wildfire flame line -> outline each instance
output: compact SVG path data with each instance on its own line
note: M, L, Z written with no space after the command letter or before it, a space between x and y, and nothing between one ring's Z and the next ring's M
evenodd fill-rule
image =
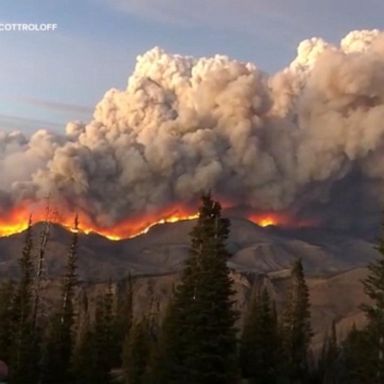
M77 212L79 217L79 232L86 234L94 233L115 241L126 239L131 239L146 233L156 225L197 219L199 214L186 207L179 205L151 215L149 214L126 219L110 227L105 227L95 224L87 214ZM43 204L30 204L26 201L25 203L0 216L0 237L10 236L14 234L22 232L27 229L30 214L32 214L33 221L34 223L47 221L47 212ZM272 226L293 227L303 227L315 225L314 221L304 220L300 220L285 213L269 212L259 212L245 215L249 220L262 227ZM49 215L48 221L62 226L68 230L73 231L73 222L76 213L68 211L64 213L57 210L52 210L53 214Z
M199 214L190 212L184 208L174 207L165 212L154 216L147 215L142 217L132 218L123 221L111 227L104 227L94 224L90 218L83 213L78 213L79 221L78 230L73 229L73 222L75 213L60 213L56 212L48 218L49 222L60 225L72 232L77 231L87 235L93 233L98 234L111 240L117 241L123 239L130 239L146 233L156 225L197 219ZM28 226L28 222L31 211L34 223L45 221L48 219L45 211L39 206L28 206L28 204L24 204L0 217L0 237L5 237L25 231Z

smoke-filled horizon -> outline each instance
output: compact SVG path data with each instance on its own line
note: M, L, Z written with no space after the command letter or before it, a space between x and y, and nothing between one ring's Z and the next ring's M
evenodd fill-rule
M155 212L176 203L191 204L204 191L211 190L232 205L246 206L257 211L285 211L299 216L320 218L323 224L349 229L365 229L376 223L384 200L384 31L351 31L337 47L317 37L303 41L298 48L297 57L283 70L275 74L267 74L251 63L245 63L223 56L200 58L172 55L156 47L139 57L125 90L109 89L95 108L92 120L87 123L69 122L64 136L40 129L29 138L19 132L1 133L0 145L1 208L3 213L23 201L40 201L49 195L56 205L84 211L97 225L108 226L127 218Z

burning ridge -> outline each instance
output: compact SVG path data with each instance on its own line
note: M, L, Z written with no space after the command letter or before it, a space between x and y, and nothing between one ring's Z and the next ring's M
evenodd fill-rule
M95 233L112 240L130 239L146 233L156 225L168 223L175 223L181 221L194 220L198 218L198 212L194 211L190 208L180 206L175 206L151 216L139 216L119 222L109 227L102 227L95 224L85 213L71 212L63 213L56 209L49 207L45 207L41 204L25 204L15 209L8 212L7 216L0 217L0 237L4 237L23 232L28 226L30 217L35 222L48 221L60 225L69 230L72 230L74 218L76 214L79 216L79 230L85 234ZM286 214L271 212L260 212L256 213L241 214L246 218L252 222L262 227L272 226L291 227L303 227L316 225L314 221L304 220L299 220Z

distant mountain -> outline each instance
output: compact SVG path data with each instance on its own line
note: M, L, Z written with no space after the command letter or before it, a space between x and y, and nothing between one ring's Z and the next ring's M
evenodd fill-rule
M249 221L240 219L232 219L231 235L227 246L233 255L229 262L234 271L233 276L237 295L236 304L243 314L249 298L254 290L263 285L268 284L279 307L283 305L289 282L288 275L290 264L295 257L302 257L310 291L312 320L315 333L313 346L317 352L334 319L337 323L338 334L342 340L354 323L358 325L364 323L364 316L360 309L360 304L366 301L361 282L366 274L365 267L377 254L372 244L363 239L340 233L314 228L290 230L272 227L262 228ZM188 251L189 245L189 234L194 224L192 220L177 223L156 225L147 234L128 240L112 241L95 234L85 235L81 233L79 241L79 276L84 282L83 287L91 292L95 292L110 279L117 281L122 279L130 273L136 276L134 290L136 313L148 311L155 302L163 312ZM59 225L52 225L50 239L47 247L45 276L49 278L44 285L46 292L46 308L53 307L49 302L58 297L58 283L57 278L62 272L71 238L71 233ZM18 259L22 250L24 233L0 238L0 278L17 277ZM38 245L42 224L36 224L33 228L36 247Z
M364 266L375 257L376 253L372 244L365 240L349 236L344 233L331 232L315 228L308 228L297 230L287 230L271 227L263 228L245 219L232 219L231 232L228 247L232 254L229 265L238 272L267 273L284 273L294 258L301 256L307 275L328 275ZM118 280L130 273L137 275L147 274L154 275L173 273L181 269L189 248L189 234L195 221L182 221L176 223L162 224L155 226L146 234L128 240L112 241L95 234L81 234L79 242L79 272L82 279L89 281ZM71 233L58 225L52 225L46 260L46 275L54 277L61 274L70 240ZM24 234L20 233L12 236L0 238L0 276L16 276L18 267L17 260L22 250ZM36 248L39 242L39 234L42 228L41 223L33 226Z

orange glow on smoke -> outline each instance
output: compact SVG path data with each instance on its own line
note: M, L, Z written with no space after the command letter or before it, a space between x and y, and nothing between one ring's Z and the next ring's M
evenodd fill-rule
M110 227L103 227L93 223L91 219L83 213L79 212L79 231L86 234L95 233L105 237L111 240L116 240L132 238L148 232L153 227L158 224L173 223L180 221L191 220L198 218L198 214L180 206L175 206L160 213L156 216L146 214L142 217L130 218L122 221ZM4 215L0 215L0 237L9 236L26 230L28 226L29 216L32 214L33 223L45 221L47 216L46 210L43 205L33 205L29 206L25 203L12 210ZM70 230L72 229L74 220L75 213L55 213L53 209L48 221L59 224Z

